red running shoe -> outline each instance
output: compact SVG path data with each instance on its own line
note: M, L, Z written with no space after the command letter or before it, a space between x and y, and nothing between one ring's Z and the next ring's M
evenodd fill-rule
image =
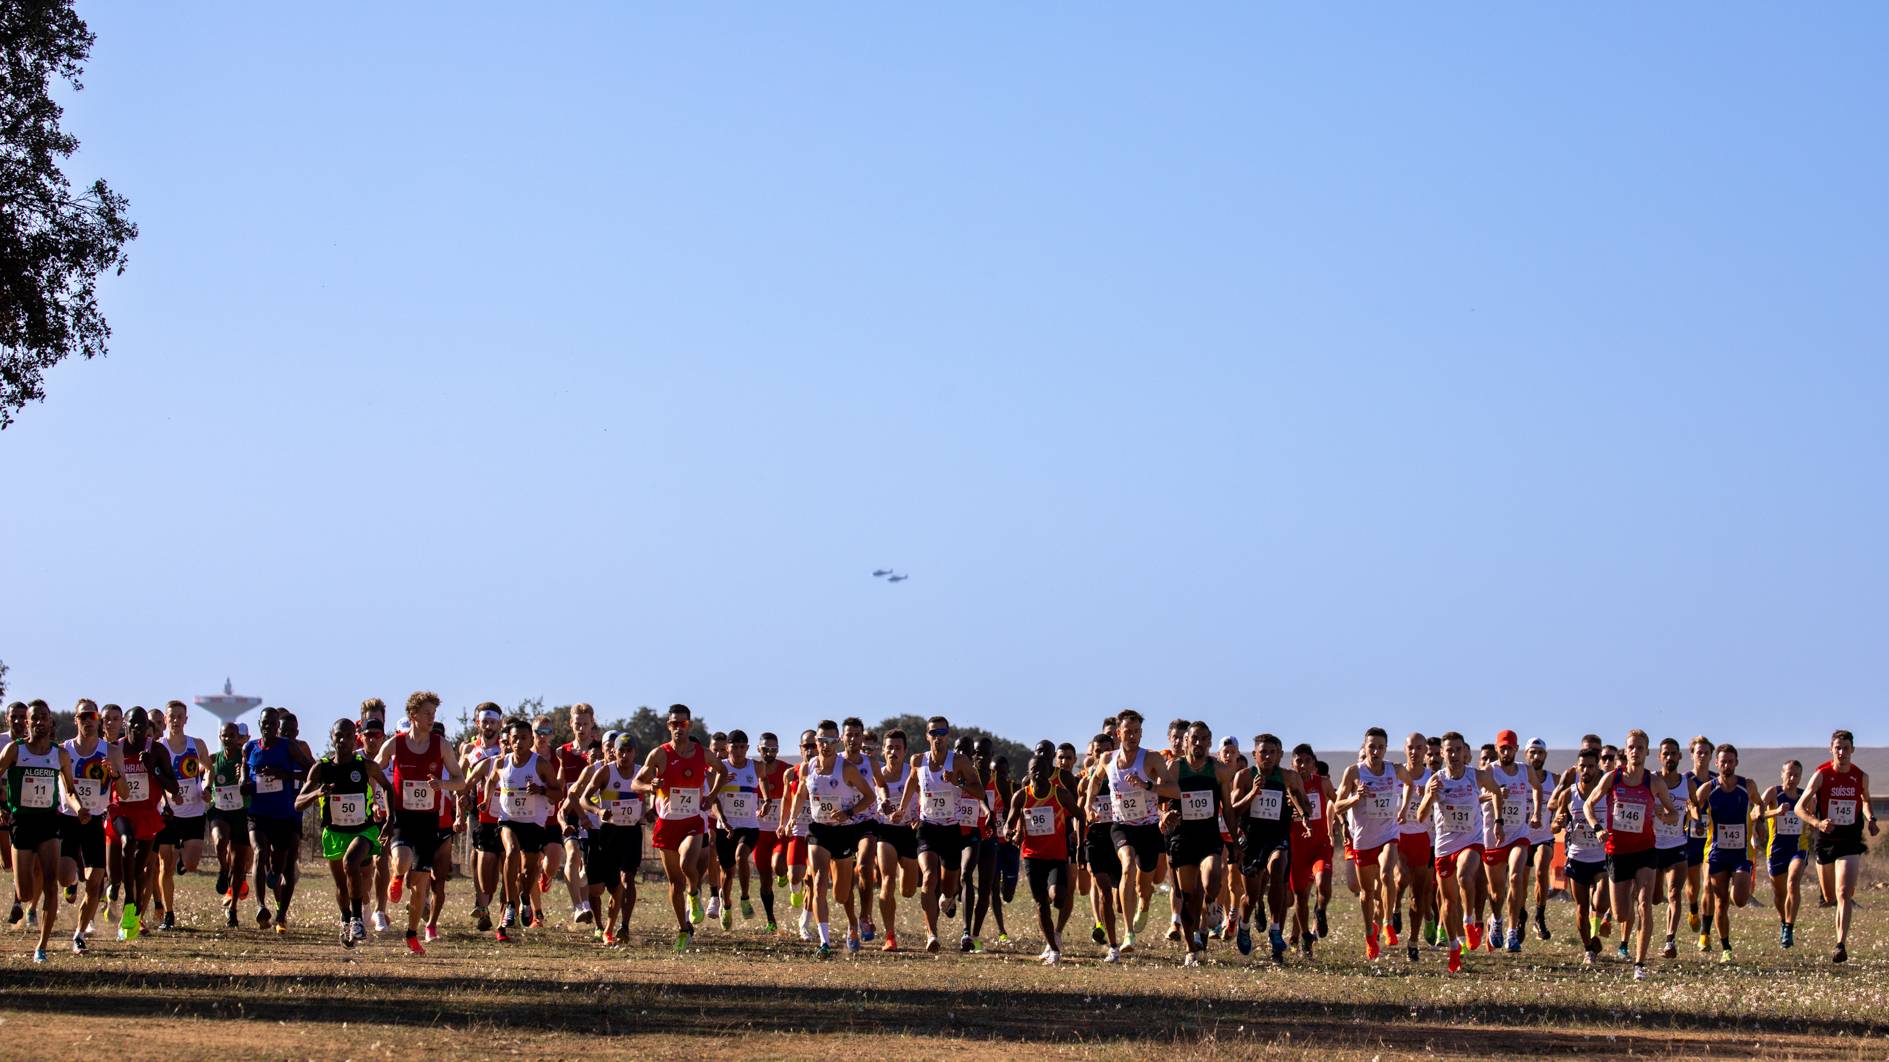
M1450 946L1448 954L1448 970L1452 973L1459 973L1462 968L1462 948L1459 942Z

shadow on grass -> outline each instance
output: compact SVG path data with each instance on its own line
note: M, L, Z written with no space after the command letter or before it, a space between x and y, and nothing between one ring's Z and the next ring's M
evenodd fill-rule
M1889 1033L1889 1018L1860 1016L1846 1021L1741 1020L1641 1007L1630 1018L1607 1006L1423 1005L1220 1000L1182 1008L1171 995L1040 990L887 989L755 984L738 987L678 979L607 984L493 982L366 973L342 977L25 969L0 967L0 989L7 1007L50 1014L303 1022L345 1022L618 1035L696 1030L708 1033L886 1033L1061 1044L1281 1039L1338 1047L1384 1044L1411 1051L1619 1053L1628 1047L1707 1050L1750 1036L1793 1033L1830 1036L1832 1049Z

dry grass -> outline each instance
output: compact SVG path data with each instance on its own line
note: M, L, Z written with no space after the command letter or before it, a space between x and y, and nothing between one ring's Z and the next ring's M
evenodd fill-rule
M1316 1053L1322 1058L1516 1054L1882 1058L1889 1045L1889 891L1868 891L1848 967L1829 965L1830 912L1805 912L1795 951L1779 950L1768 905L1740 912L1738 963L1722 968L1689 946L1638 986L1620 963L1582 968L1566 902L1550 905L1553 942L1529 941L1521 956L1479 954L1460 977L1445 976L1437 954L1367 963L1356 946L1356 906L1335 902L1334 938L1314 965L1256 963L1222 947L1200 971L1183 971L1176 951L1159 942L1119 969L1101 965L1085 934L1062 969L1041 969L1027 900L1012 907L1015 946L975 955L868 952L820 963L798 939L765 937L757 923L705 927L693 952L678 960L669 953L657 888L646 889L630 946L606 949L566 927L543 928L508 946L471 933L464 881L454 883L446 939L421 960L406 956L395 934L348 952L337 944L326 872L310 865L290 935L223 929L204 875L186 879L182 930L126 945L97 940L90 956L57 955L48 967L30 965L24 935L11 931L0 968L0 1043L20 1045L22 1024L36 1047L59 1052L90 1043L135 1056L195 1050L213 1057L364 1057L440 1047L462 1056L564 1057L649 1051L682 1059L737 1050L750 1057L798 1057L832 1051L826 1034L872 1034L876 1049L933 1056L1097 1055L1130 1045L1230 1056ZM905 941L921 939L914 907L901 910Z

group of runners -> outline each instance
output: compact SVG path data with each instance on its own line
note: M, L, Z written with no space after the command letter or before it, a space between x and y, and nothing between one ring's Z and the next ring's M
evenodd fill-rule
M1792 948L1807 865L1837 923L1832 961L1845 962L1861 856L1879 827L1849 731L1832 735L1829 760L1808 771L1789 760L1768 786L1741 772L1737 749L1694 737L1686 770L1679 741L1632 730L1617 747L1587 734L1572 765L1551 771L1546 743L1504 730L1476 749L1459 733L1407 735L1398 759L1383 728L1366 730L1355 760L1334 773L1311 749L1262 732L1245 751L1201 721L1173 720L1163 749L1143 745L1143 717L1130 709L1107 718L1085 749L1040 740L1015 778L986 739L972 740L935 715L920 734L870 732L860 719L826 720L798 734L796 762L782 760L777 735L734 730L699 741L688 706L670 706L667 742L645 750L629 732L599 731L590 705L574 705L562 745L550 716L508 717L491 702L474 710L474 733L455 749L437 718L438 696L414 692L392 733L380 699L334 724L318 757L288 709L264 708L256 736L226 722L214 747L188 734L188 709L76 705L77 736L59 743L45 701L10 704L0 758L14 894L9 923L37 928L35 961L46 962L61 899L79 909L70 947L81 955L101 923L123 942L176 927L175 881L213 852L225 925L236 928L249 901L258 928L286 934L299 879L304 812L314 808L345 949L394 928L388 913L405 901L405 946L419 956L439 937L458 834L469 831L472 923L502 943L549 922L546 899L561 881L573 921L608 946L627 935L648 848L659 860L680 952L703 924L756 919L776 934L783 891L799 936L822 958L869 945L900 951L898 905L917 902L925 952L940 952L955 920L958 951L982 951L987 921L1007 945L1006 907L1027 882L1048 965L1060 962L1078 897L1087 897L1088 936L1108 964L1151 949L1143 937L1157 906L1169 913L1165 939L1194 967L1214 940L1282 962L1327 938L1335 877L1360 904L1366 959L1402 946L1413 963L1433 949L1457 972L1467 951L1522 951L1532 899L1534 936L1551 938L1547 909L1558 842L1585 962L1595 963L1617 930L1616 954L1644 979L1655 934L1673 959L1682 926L1731 962L1733 913L1752 902L1755 868L1768 870L1781 947Z

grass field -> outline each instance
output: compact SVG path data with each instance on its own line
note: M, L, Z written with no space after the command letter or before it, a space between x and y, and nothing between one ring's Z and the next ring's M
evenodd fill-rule
M1098 1056L1128 1050L1228 1056L1303 1054L1329 1058L1504 1054L1880 1058L1889 1055L1889 891L1867 890L1847 967L1830 965L1831 911L1809 910L1800 917L1796 950L1779 950L1767 892L1735 922L1738 963L1724 968L1688 946L1637 986L1623 963L1582 969L1569 902L1550 903L1551 942L1528 941L1521 956L1478 954L1460 976L1448 977L1436 952L1412 966L1401 953L1373 964L1362 959L1356 904L1335 900L1333 936L1314 964L1254 962L1217 943L1203 969L1182 970L1179 951L1159 941L1119 968L1101 965L1078 910L1065 967L1044 970L1027 898L1009 909L1015 944L976 955L866 952L821 963L799 939L765 937L757 923L704 927L687 956L673 957L659 885L645 886L630 946L607 949L565 924L534 931L508 946L471 932L465 880L453 883L444 941L413 959L394 933L348 952L339 947L325 866L306 864L295 926L285 938L245 926L226 931L205 874L181 881L184 928L127 945L101 938L86 957L59 951L47 967L29 963L31 943L20 928L0 933L0 1056L46 1055L100 1048L126 1056L362 1058L425 1051L472 1057L564 1058L658 1052L664 1057L801 1057L834 1052L832 1034L846 1035L854 1050L934 1056ZM922 940L915 906L901 909L902 940ZM1877 858L1866 884L1889 877ZM73 919L62 910L61 946Z

